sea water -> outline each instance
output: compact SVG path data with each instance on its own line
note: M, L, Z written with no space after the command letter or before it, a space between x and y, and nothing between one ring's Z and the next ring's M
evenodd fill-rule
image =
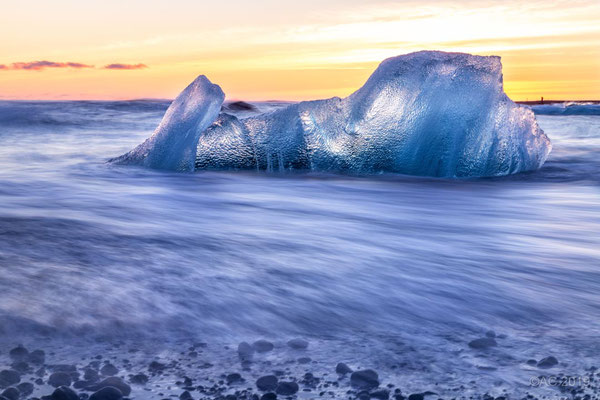
M208 344L203 360L222 370L235 365L237 343L264 338L277 344L267 366L295 359L284 350L287 339L301 337L310 342L310 367L290 365L293 371L310 370L334 375L336 362L377 370L382 381L394 383L406 393L421 391L495 394L535 392L530 380L541 371L526 360L555 356L561 364L551 371L578 374L599 362L600 311L600 115L537 115L540 126L553 141L553 151L540 171L493 179L450 180L386 174L372 176L305 173L202 172L175 173L108 164L105 160L124 153L148 137L170 103L162 101L97 102L4 102L0 103L0 364L9 365L7 351L18 344L56 350L55 362L75 362L107 349L102 343L121 343L146 349L139 362L172 354L179 344L198 340ZM467 344L490 331L496 333L496 348L474 350ZM269 368L259 366L247 373L249 379ZM261 103L259 109L277 108L277 104Z

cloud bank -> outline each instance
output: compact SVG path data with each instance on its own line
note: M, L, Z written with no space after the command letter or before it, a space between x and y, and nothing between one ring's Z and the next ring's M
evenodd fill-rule
M76 69L95 68L95 66L76 62L58 62L43 60L39 61L25 62L16 62L9 65L4 64L0 64L0 70L23 70L40 71L49 68L67 68ZM105 66L101 69L122 70L131 70L148 68L148 66L142 63L136 64L131 64L113 63Z
M139 69L143 69L148 68L148 66L144 64L141 63L137 64L129 64L115 63L113 64L109 64L103 67L103 69L127 70Z

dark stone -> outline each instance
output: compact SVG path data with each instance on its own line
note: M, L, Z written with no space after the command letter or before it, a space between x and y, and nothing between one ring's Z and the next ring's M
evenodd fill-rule
M121 400L123 397L123 395L119 389L115 387L111 386L106 386L92 394L89 398L89 400Z
M84 371L84 379L91 382L95 382L95 381L99 380L99 375L97 370L90 368L86 368Z
M277 399L277 395L274 393L266 393L261 396L260 400L275 400Z
M158 372L162 371L166 369L166 365L162 363L156 361L152 361L149 365L148 370L152 372Z
M19 383L16 387L19 391L22 396L27 396L33 393L34 387L33 383L28 382Z
M20 394L19 390L13 387L11 387L9 388L4 390L0 395L10 400L18 400L19 396L20 398Z
M142 373L134 375L130 378L130 382L133 384L143 385L147 383L149 379L148 380L148 376Z
M73 387L76 389L84 389L89 387L95 384L98 381L77 380L79 381L77 381L73 383Z
M370 393L370 397L373 398L381 400L388 400L390 395L389 391L385 389L379 389L381 390L377 390Z
M282 381L277 385L276 392L277 394L285 396L289 396L293 395L298 392L299 388L298 384L295 382L290 382Z
M189 391L184 391L179 397L180 400L193 400L193 398Z
M227 383L230 384L241 381L242 379L241 375L238 373L230 373L232 374L228 374L226 378Z
M253 343L252 346L255 351L260 353L267 352L273 350L274 346L272 343L266 340L261 339Z
M302 350L307 348L309 344L308 341L301 339L297 338L288 341L287 344L290 347L297 350Z
M310 357L302 357L297 360L299 364L306 364L311 362L312 361Z
M357 395L357 400L370 400L370 395L368 391L364 390L362 391L360 391Z
M492 347L497 346L497 342L494 338L484 337L486 338L482 338L476 339L468 343L469 347L476 349L486 349Z
M33 364L39 365L44 364L45 360L45 352L42 350L35 350L30 353L28 357L28 361Z
M486 337L490 338L494 338L496 337L496 333L492 330L488 330L490 331L487 331L485 335L486 335Z
M128 396L131 392L131 387L120 378L118 377L109 377L94 385L87 387L86 390L94 391L98 391L106 387L113 387L118 389L124 396Z
M276 389L277 388L278 380L276 376L272 375L266 375L268 376L263 376L261 377L256 381L256 385L259 390L264 391L271 391Z
M343 363L338 363L336 367L336 373L341 374L345 374L352 373L353 371L347 364Z
M44 367L40 367L36 372L35 370L35 375L39 377L43 377L46 373L46 369Z
M48 380L48 384L56 388L60 387L61 386L70 386L72 382L71 376L69 373L63 372L56 372L51 374Z
M424 400L424 395L421 393L416 393L408 396L408 400Z
M365 389L373 389L379 386L378 375L374 370L367 369L369 370L363 370L357 371L352 373L350 379L351 385L356 388Z
M230 110L239 111L251 111L256 110L256 107L253 105L243 101L236 101L227 105L227 106Z
M558 364L558 360L554 357L553 356L549 356L549 357L544 358L537 363L537 366L544 369L553 367L557 365Z
M254 352L254 350L251 345L246 342L241 342L238 346L238 356L239 356L241 360L247 360L251 359Z
M105 376L112 376L116 375L119 371L115 366L109 363L110 364L106 364L100 369L100 373Z
M10 358L14 361L24 361L28 358L29 352L26 348L21 345L19 345L19 346L10 350L9 353Z
M54 391L51 396L49 396L51 400L79 400L79 397L75 391L74 391L70 388L65 386L61 386Z
M27 362L23 361L19 361L12 363L11 368L21 373L24 373L28 371L29 369L29 365Z
M537 361L534 359L530 359L526 361L527 364L532 366L536 366L537 365Z

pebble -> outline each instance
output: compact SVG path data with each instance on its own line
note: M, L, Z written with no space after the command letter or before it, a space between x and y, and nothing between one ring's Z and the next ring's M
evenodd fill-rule
M297 362L300 364L306 364L311 362L312 361L310 357L302 357L297 360Z
M486 349L492 347L497 346L497 342L494 338L487 337L483 338L476 339L468 343L468 346L475 349Z
M48 384L56 388L60 387L61 386L70 386L72 382L71 375L65 372L56 372L51 374L48 380Z
M26 348L21 345L19 345L19 346L10 350L9 353L10 358L14 361L22 361L26 360L29 354L29 352Z
M84 389L93 385L96 381L78 380L73 383L73 387L76 389Z
M256 385L259 390L264 391L269 391L277 389L278 379L276 376L272 375L266 375L268 376L263 376L259 378L256 382Z
M116 375L119 371L115 366L109 363L110 364L106 364L100 369L100 373L105 376L112 376Z
M277 395L274 393L266 393L261 396L260 400L275 400L277 399Z
M120 378L118 377L108 377L97 384L86 388L88 390L94 391L98 391L104 388L109 387L114 387L118 389L124 396L128 396L131 392L131 387Z
M21 373L24 373L28 371L29 369L29 365L27 362L23 361L19 361L12 363L11 368Z
M142 373L134 375L130 378L130 382L133 384L143 385L147 383L149 379L148 376Z
M9 388L4 390L0 395L10 400L18 400L20 396L20 394L19 390L13 387L11 387Z
M241 360L247 360L251 359L254 352L254 350L250 344L246 342L241 342L238 346L238 355Z
M123 397L123 395L119 389L115 387L111 386L107 386L97 391L90 396L88 400L121 400Z
M42 397L43 400L79 400L77 393L70 388L65 386L62 386L56 389L55 389L52 395Z
M388 400L390 395L390 394L389 390L385 389L379 389L381 390L377 390L370 393L370 397L373 398L380 400Z
M338 363L336 367L336 373L341 374L345 374L352 373L353 371L347 364L343 363Z
M420 393L416 393L408 396L408 400L424 400L424 394Z
M272 343L266 340L261 339L257 341L252 344L252 348L257 352L261 353L268 352L272 350L273 350L274 346Z
M84 371L84 379L91 382L97 381L99 379L99 375L97 370L90 368L86 368Z
M242 379L241 375L238 373L230 373L232 374L228 374L226 377L227 384L231 385L233 383L241 381Z
M166 369L166 365L162 363L156 361L152 361L149 365L148 370L152 372L160 372Z
M309 345L308 341L304 340L305 339L295 338L297 339L288 340L287 345L293 349L300 350L306 349Z
M290 382L282 381L277 385L276 392L277 394L285 396L289 396L293 395L298 392L299 388L298 384L295 382Z
M495 338L496 336L496 335L495 331L491 330L490 330L488 331L487 331L485 335L487 336L485 337L491 338Z
M190 392L186 390L182 393L181 394L179 397L180 400L192 400L193 398Z
M537 366L544 369L551 368L557 365L558 361L555 357L551 356L547 356L549 357L544 358L537 363Z
M30 363L38 365L44 364L45 360L45 352L42 350L35 350L30 353L29 352L28 360Z
M24 397L33 393L34 387L33 383L28 382L19 383L16 387L19 391L22 397L23 396Z
M366 370L360 370L352 373L350 379L351 385L356 388L367 389L373 389L379 386L378 374L373 370L368 369Z

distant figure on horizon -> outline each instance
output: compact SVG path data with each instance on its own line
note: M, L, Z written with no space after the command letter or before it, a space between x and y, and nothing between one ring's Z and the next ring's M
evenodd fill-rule
M542 95L541 100L541 104L545 103L544 102L544 99Z

